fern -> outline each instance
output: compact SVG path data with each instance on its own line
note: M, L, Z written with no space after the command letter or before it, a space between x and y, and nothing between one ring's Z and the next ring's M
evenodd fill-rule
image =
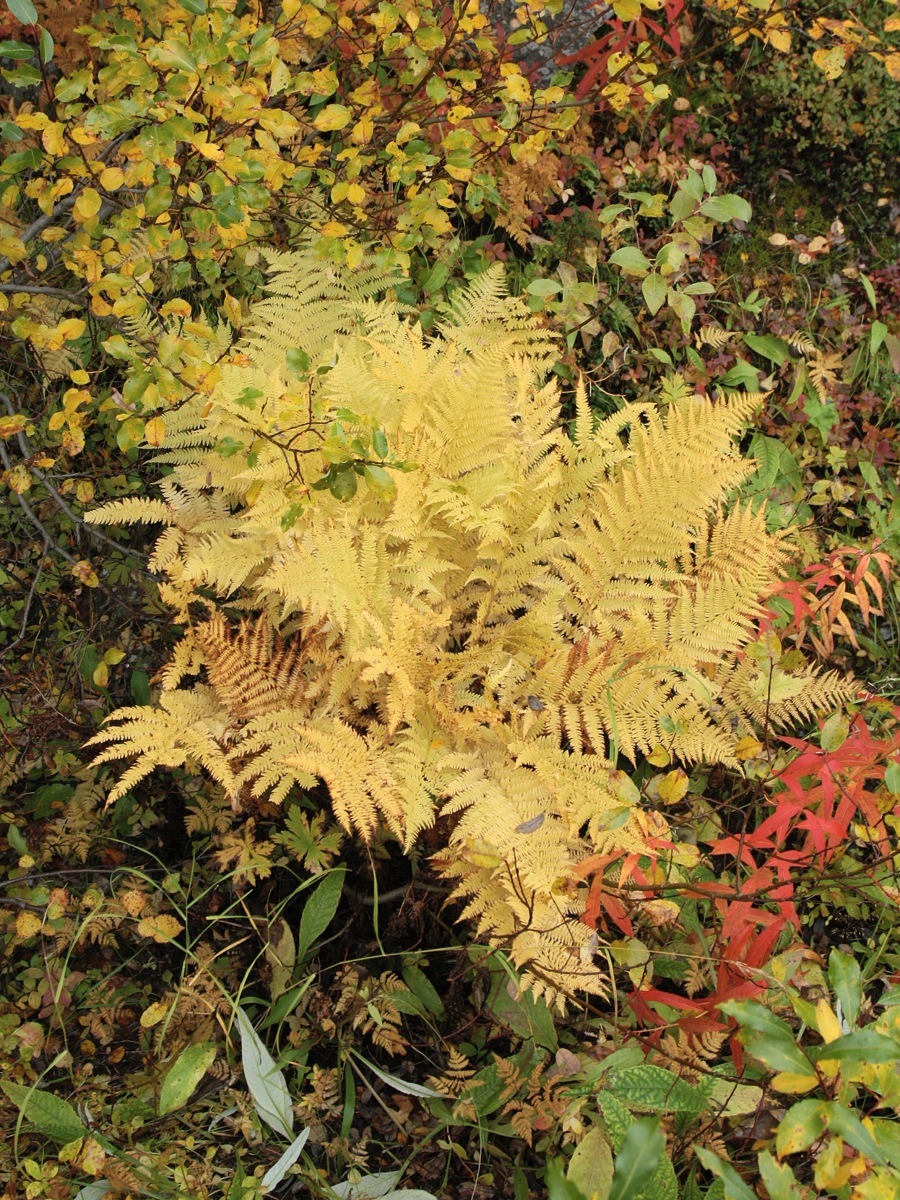
M780 669L748 652L764 595L785 562L786 542L766 533L765 515L730 501L755 464L741 458L736 441L759 398L745 394L710 402L672 379L664 411L640 403L597 423L579 387L572 438L560 424L558 387L549 374L554 342L521 301L507 298L499 271L488 272L444 309L438 334L428 340L393 304L371 299L392 281L368 264L349 277L305 254L269 256L273 282L224 360L216 389L167 414L162 500L113 502L91 515L97 521L155 520L164 526L153 555L162 597L187 629L167 668L158 705L115 712L95 739L100 761L133 758L113 798L158 767L199 766L220 784L237 810L257 796L279 801L322 780L340 825L369 836L384 823L408 846L443 813L453 831L436 860L480 934L505 947L528 985L552 1002L579 989L603 994L605 983L595 935L581 919L588 897L578 866L595 855L654 854L658 839L676 835L624 803L613 772L621 755L634 760L661 744L683 761L732 761L739 737L760 722L790 723L832 706L849 690L834 677ZM396 475L394 489L361 493L350 504L312 488L321 476L320 441L341 410L349 410L358 429L382 428L393 452L419 469ZM300 348L323 369L300 381L288 368L287 351ZM246 614L241 623L225 619L210 596ZM296 515L297 497L315 495Z

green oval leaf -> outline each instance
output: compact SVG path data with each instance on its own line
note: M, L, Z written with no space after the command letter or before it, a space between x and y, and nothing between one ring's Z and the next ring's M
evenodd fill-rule
M215 1058L217 1051L216 1046L208 1043L196 1043L187 1047L178 1057L166 1075L160 1090L159 1101L159 1115L164 1115L186 1104Z

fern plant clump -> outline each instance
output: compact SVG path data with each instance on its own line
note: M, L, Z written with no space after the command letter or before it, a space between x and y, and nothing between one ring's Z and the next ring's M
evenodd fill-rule
M94 523L153 522L163 525L152 557L163 595L186 631L164 671L156 704L118 710L94 739L100 761L134 759L110 797L114 800L157 767L202 767L224 788L236 810L324 782L340 823L368 837L383 823L409 848L439 814L453 815L452 835L436 861L483 936L505 946L531 986L551 999L605 988L597 935L584 920L590 864L647 855L676 882L698 858L655 814L647 813L618 762L656 751L682 762L736 762L735 745L760 722L785 723L834 705L850 692L837 678L780 663L756 643L760 598L777 578L787 547L766 531L764 515L729 499L755 467L738 452L736 438L758 402L754 394L711 400L686 394L665 409L641 403L598 421L579 387L572 431L561 422L553 339L518 299L507 297L500 268L488 271L451 302L429 338L389 300L374 298L393 282L367 262L351 277L323 264L312 253L269 253L270 285L233 346L223 329L219 378L178 408L164 413L160 500L115 500L90 514Z

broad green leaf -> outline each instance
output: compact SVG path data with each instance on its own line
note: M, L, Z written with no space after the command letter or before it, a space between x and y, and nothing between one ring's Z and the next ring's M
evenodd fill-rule
M530 282L526 289L526 293L542 298L548 298L556 295L562 291L562 284L554 280L545 278L539 278Z
M642 280L642 293L648 309L651 315L655 315L665 302L667 291L667 285L662 275L657 272L652 272Z
M816 1047L810 1051L810 1058L815 1062L831 1060L858 1064L891 1062L900 1059L900 1045L892 1038L880 1033L870 1026L852 1032L829 1043Z
M36 9L31 0L6 0L6 4L9 11L18 21L25 25L32 25L38 23L39 17Z
M32 56L34 52L33 47L24 43L13 41L5 40L0 43L0 56L16 60L29 60Z
M723 1193L725 1200L758 1200L757 1196L738 1174L731 1164L723 1161L717 1155L707 1148L694 1145L694 1151L704 1168L716 1176L722 1182L724 1189ZM712 1192L711 1188L707 1195L708 1200Z
M216 1057L217 1050L215 1045L204 1043L196 1043L187 1047L179 1056L166 1075L160 1090L158 1111L161 1116L185 1105Z
M365 465L363 474L365 481L372 492L380 499L391 501L396 496L396 485L389 472L383 467L376 465Z
M623 246L612 254L608 261L613 265L619 266L625 273L642 274L652 269L652 264L636 246Z
M547 1200L589 1200L578 1185L564 1174L563 1168L556 1162L548 1164L545 1180L547 1192ZM529 1191L528 1196L533 1194Z
M870 1133L865 1127L856 1112L836 1102L832 1101L824 1104L826 1118L829 1130L880 1166L888 1166L888 1161L883 1152Z
M178 0L179 5L185 10L195 15L202 15L206 13L207 9L207 4L206 0Z
M741 197L731 194L721 196L711 197L703 202L700 206L700 212L711 219L720 223L737 219L747 222L751 220L752 214L752 209L749 203Z
M750 349L776 365L780 365L790 358L789 346L784 340L773 335L760 335L748 333L743 335L743 339Z
M27 1121L39 1132L59 1143L65 1144L87 1136L88 1132L75 1108L68 1102L48 1091L10 1081L0 1080L0 1087L19 1110Z
M414 964L407 964L401 968L401 975L405 983L424 1006L426 1010L438 1016L443 1016L444 1005L438 993L431 982L418 966Z
M169 70L193 73L197 71L197 62L186 42L176 38L166 38L154 47L152 58L154 65Z
M780 1123L776 1132L776 1151L779 1157L803 1151L820 1138L825 1131L826 1125L826 1102L819 1100L811 1099L798 1102L791 1107Z
M269 1190L274 1188L283 1180L289 1169L297 1160L305 1145L310 1133L310 1128L306 1126L276 1162L264 1175L261 1182L262 1190Z
M305 902L299 928L297 954L299 960L303 960L314 942L327 928L334 916L339 903L345 877L345 869L337 869L325 874Z
M824 722L820 735L820 747L827 752L833 752L840 748L849 734L849 721L846 715L842 713L835 713Z
M900 795L900 762L896 761L891 761L886 765L884 780L886 786L892 795Z
M676 1112L699 1113L708 1107L706 1100L699 1092L669 1071L649 1064L640 1065L616 1071L609 1084L611 1092L631 1108L637 1106L654 1112L659 1115Z
M613 1155L610 1145L601 1129L594 1127L583 1137L573 1152L567 1171L567 1178L574 1183L588 1200L605 1200L609 1194L613 1177Z
M655 1174L665 1150L666 1138L656 1119L648 1117L635 1121L629 1129L615 1160L613 1180L606 1200L635 1200Z
M54 49L54 42L52 36L48 30L42 27L40 37L39 50L41 62L46 64L52 61Z
M287 1139L292 1139L293 1113L290 1097L283 1073L279 1070L264 1044L256 1033L247 1015L240 1007L235 1012L241 1038L242 1062L246 1082L258 1114L270 1126Z
M758 1157L761 1177L771 1200L803 1200L804 1194L790 1166L784 1163L779 1163L766 1151L762 1151Z

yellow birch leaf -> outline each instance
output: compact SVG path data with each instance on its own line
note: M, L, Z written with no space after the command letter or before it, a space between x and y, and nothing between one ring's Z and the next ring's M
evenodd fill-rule
M41 137L42 145L49 155L63 156L67 153L68 149L63 132L63 125L58 122L51 122L42 132Z
M816 1004L816 1012L818 1031L826 1043L830 1043L841 1037L843 1032L839 1021L826 1000L822 998Z
M313 123L316 128L321 131L335 131L344 128L354 118L351 110L342 104L328 104L318 114Z
M788 53L791 49L792 42L790 30L778 29L769 31L767 37L768 43L776 50L783 53Z
M797 1095L803 1094L818 1086L819 1080L817 1076L788 1072L783 1072L774 1076L771 1081L772 1086L777 1090L786 1094Z
M689 782L687 774L680 767L666 774L659 782L658 787L659 798L663 804L676 804L687 794Z
M835 80L842 74L845 64L845 56L839 47L833 47L829 49L818 49L813 52L813 61L823 72L828 80Z
M185 927L173 916L163 914L144 918L137 923L137 931L140 936L151 938L156 942L165 943L174 939Z
M165 437L166 427L163 419L157 416L151 418L146 422L144 432L145 441L150 445L154 447L158 447L162 445Z
M98 192L93 188L85 188L76 201L72 211L76 220L83 222L92 218L98 213L101 205L101 198Z
M35 913L28 911L21 911L17 914L16 921L16 936L21 939L27 939L35 936L41 931L42 923L39 917Z
M170 1007L168 1003L157 1001L152 1003L145 1009L140 1018L140 1024L142 1028L150 1028L160 1023L165 1017Z
M225 156L224 150L215 143L196 139L189 143L204 157L213 161L221 161Z
M125 177L123 171L117 167L108 167L100 173L99 180L100 186L107 191L115 191L123 185Z
M7 416L0 416L0 440L11 437L25 430L27 425L27 418L22 414L14 414Z
M630 21L639 18L641 14L641 4L640 0L613 0L612 6L615 13L618 18L623 21Z
M740 761L745 761L753 758L757 756L763 748L763 744L757 739L750 734L741 738L736 745L734 751L735 757Z
M76 318L67 318L57 326L56 331L64 341L70 341L75 340L82 335L86 328L86 321Z
M668 766L671 760L670 754L666 748L658 743L647 757L647 761L652 765L661 768Z
M282 0L281 9L283 17L289 21L295 17L302 7L303 0Z
M101 688L107 687L109 682L109 668L107 663L101 661L92 673L92 681L96 687Z

